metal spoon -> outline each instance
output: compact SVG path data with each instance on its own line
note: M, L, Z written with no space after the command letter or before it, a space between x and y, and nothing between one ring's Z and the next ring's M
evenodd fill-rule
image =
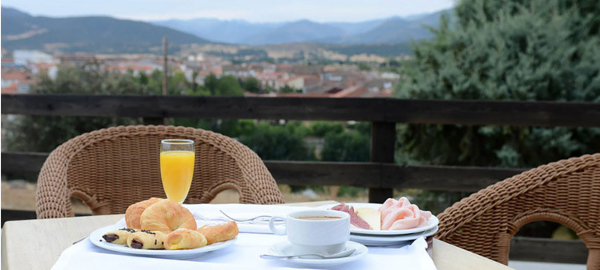
M299 258L311 256L315 256L323 259L327 259L340 258L349 256L354 253L356 249L350 249L335 254L329 255L315 254L311 254L289 255L278 255L264 254L260 255L261 258L266 259L280 259Z

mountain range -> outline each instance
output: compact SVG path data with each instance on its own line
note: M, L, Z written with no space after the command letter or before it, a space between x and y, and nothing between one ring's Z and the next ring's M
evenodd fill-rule
M426 26L437 26L444 11L428 14L418 14L407 17L397 17L359 22L336 22L320 23L307 20L273 23L253 23L242 20L228 20L206 19L155 21L147 22L112 18L107 16L56 17L36 16L12 8L2 7L1 21L3 25L1 33L2 48L7 50L22 49L35 49L52 53L59 52L122 53L162 53L162 36L169 36L169 52L173 53L188 48L192 44L234 45L239 44L260 46L296 43L326 48L331 50L355 54L377 52L387 56L410 53L407 41L430 38L432 35Z
M175 49L178 44L198 44L207 43L208 41L191 34L186 33L166 27L150 24L145 22L119 19L103 16L68 17L56 18L41 16L33 16L12 8L1 7L1 14L2 29L1 33L2 47L8 49L34 49L48 51L108 53L130 53L161 52L163 35L167 35L170 43Z
M150 21L150 23L175 29L212 41L236 44L260 45L306 42L316 42L334 44L377 44L404 43L409 41L429 38L433 35L426 26L438 27L442 13L452 14L447 10L427 14L418 14L405 17L396 17L352 23L348 22L336 22L320 23L307 20L279 23L253 23L243 20L194 19L188 20L182 20Z

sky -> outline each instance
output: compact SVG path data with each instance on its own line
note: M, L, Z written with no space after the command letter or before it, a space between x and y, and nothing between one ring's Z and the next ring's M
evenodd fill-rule
M253 22L280 22L306 19L318 22L356 22L395 16L404 16L422 13L429 13L453 7L454 0L101 0L2 0L2 6L15 8L36 16L64 17L73 16L106 15L123 19L144 20L191 19L196 18L241 19Z

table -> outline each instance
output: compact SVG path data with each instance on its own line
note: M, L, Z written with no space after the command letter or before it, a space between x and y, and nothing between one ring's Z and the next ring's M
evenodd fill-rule
M95 229L115 223L125 216L120 214L118 215L110 215L49 219L16 221L9 221L5 223L2 232L2 249L1 253L2 270L29 269L50 269L58 259L63 250L71 246L74 242L85 238ZM438 270L479 269L502 270L512 268L436 239L433 240L433 260ZM298 206L317 206L337 203L334 201L321 201L317 202L287 204Z

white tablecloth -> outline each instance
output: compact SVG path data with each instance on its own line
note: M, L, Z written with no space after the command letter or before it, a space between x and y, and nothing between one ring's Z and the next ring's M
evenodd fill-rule
M260 259L260 255L266 253L270 246L286 240L286 236L261 233L251 233L247 231L256 231L267 232L267 224L260 223L249 226L240 226L240 233L234 245L226 248L208 253L200 257L188 260L174 260L132 256L106 250L94 245L87 239L66 249L52 268L54 270L79 269L117 270L152 269L176 269L180 270L191 269L218 269L222 270L231 269L287 269L294 266L283 260L270 260ZM435 269L433 262L426 251L426 242L416 242L412 246L398 247L369 247L369 253L360 259L341 265L339 269L384 269L392 267L397 269L426 270ZM303 208L288 206L225 205L210 205L186 205L191 211L200 211L203 216L210 217L216 216L220 208L229 215L237 217L250 216L260 213L281 215L291 211L296 211Z

